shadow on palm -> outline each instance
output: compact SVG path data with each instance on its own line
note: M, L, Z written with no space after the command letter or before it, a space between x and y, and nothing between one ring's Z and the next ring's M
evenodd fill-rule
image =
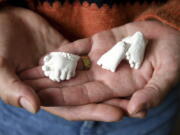
M53 106L62 105L80 105L104 101L110 99L118 97L128 97L132 95L136 91L143 88L151 77L153 72L151 64L148 59L148 55L146 57L142 67L138 70L131 69L127 61L122 61L118 67L116 72L111 72L107 70L102 69L101 67L96 64L101 55L107 51L115 45L119 41L126 36L134 34L138 29L135 28L128 32L126 31L125 27L118 27L120 28L115 28L111 30L99 33L90 38L79 40L67 45L60 47L58 51L70 52L79 55L88 55L90 59L92 64L90 69L86 71L82 70L78 70L75 78L71 79L71 80L58 83L52 81L46 78L41 78L44 77L40 67L35 68L25 72L23 76L27 79L38 79L34 80L27 81L25 82L32 86L37 90L42 101L43 105ZM36 74L40 71L40 75ZM148 49L146 53L148 54Z
M25 82L35 88L41 99L42 106L52 106L42 108L52 113L70 120L89 120L112 121L116 121L124 116L124 110L132 116L136 114L135 118L144 116L146 112L141 112L158 105L162 100L170 89L171 86L178 81L179 69L179 37L179 33L176 31L158 22L152 21L146 21L142 22L131 23L121 27L115 28L111 30L99 33L90 38L79 40L64 46L62 46L56 51L61 51L73 53L79 55L88 55L91 60L92 64L91 68L87 71L81 70L80 64L75 78L59 83L53 82L44 76L40 66L21 73L21 77L25 79ZM146 55L143 64L139 70L132 70L127 62L122 62L115 73L103 69L99 66L96 63L99 58L117 42L123 38L136 32L136 31L140 31L144 33L147 38L150 42L146 50ZM53 106L59 106L57 107L51 107Z

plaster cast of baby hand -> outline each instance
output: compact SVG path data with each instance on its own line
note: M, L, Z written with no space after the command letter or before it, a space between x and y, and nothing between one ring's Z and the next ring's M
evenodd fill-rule
M98 65L102 66L102 68L109 70L113 72L115 72L115 71L117 67L120 63L125 57L125 55L127 48L126 44L123 42L118 42L116 45L104 54L103 54L97 62Z
M42 69L44 72L45 76L49 77L52 81L56 81L59 82L64 80L68 80L73 77L75 76L75 72L77 65L77 63L80 57L76 55L68 53L62 52L53 52L46 56L45 55L44 62L44 66L43 64Z
M141 65L143 61L144 57L145 50L147 43L147 42L144 38L144 37L143 33L140 32L136 32L133 36L125 38L123 41L126 43L130 44L130 46L127 52L126 53L126 58L129 62L131 68L135 68L136 69L140 68Z

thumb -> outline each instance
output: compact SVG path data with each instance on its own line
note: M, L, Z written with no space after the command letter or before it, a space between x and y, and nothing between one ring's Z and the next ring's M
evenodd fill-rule
M91 39L92 38L84 38L86 39L81 39L68 44L66 44L62 46L56 50L52 51L55 52L65 52L70 53L81 56L87 56L91 49L92 44ZM44 62L43 61L44 57L43 56L40 60L39 64L42 65L43 65Z
M6 60L2 58L0 58L0 97L5 103L13 105L13 106L22 107L27 110L33 113L37 112L39 110L40 106L40 102L37 96L31 87L28 86L23 83L16 75L12 68L11 68Z
M90 38L84 38L86 39L81 39L71 43L63 45L58 49L53 51L56 52L64 52L71 53L77 55L82 56L78 62L77 69L78 70L86 70L90 68L91 64L91 62L88 56L87 56L91 49L92 43L92 42ZM35 79L45 77L44 72L42 70L42 66L44 63L44 59L49 53L47 55L42 57L39 62L39 64L40 66L33 68L27 70L21 73L20 74L21 79L27 80L28 79Z
M152 76L152 77L144 88L135 92L131 98L130 102L128 106L128 111L130 114L134 114L142 111L150 109L150 108L158 106L162 101L170 90L173 85L177 82L178 78L178 70L177 66L171 66L170 70L168 66L165 67L162 67L158 69L155 69L155 71Z

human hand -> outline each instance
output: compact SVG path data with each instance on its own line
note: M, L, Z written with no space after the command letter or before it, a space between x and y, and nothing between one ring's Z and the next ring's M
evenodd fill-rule
M0 97L4 102L15 106L22 107L33 113L37 112L40 107L40 101L38 97L33 88L23 83L20 79L17 74L27 69L38 65L39 58L46 54L48 52L57 48L61 45L65 44L67 41L56 31L42 18L36 14L28 10L19 8L8 7L1 10L0 15L0 30L1 28L0 35Z
M144 22L137 22L128 24L124 26L100 33L96 34L92 38L80 40L59 49L59 51L65 51L77 54L84 53L88 54L89 58L91 59L92 65L91 69L87 71L79 71L74 79L60 83L55 83L46 78L42 78L42 71L37 68L24 72L22 76L27 79L35 79L40 78L37 80L30 80L25 82L31 85L36 89L40 90L38 94L40 97L44 105L80 105L92 103L102 102L113 98L124 97L131 97L126 106L127 111L132 115L142 111L158 105L167 94L171 87L173 85L178 81L180 66L180 60L179 32L167 26L157 22L153 21L146 21ZM138 70L132 70L126 62L120 64L115 74L111 72L101 69L96 63L100 56L105 52L111 48L115 43L119 41L123 38L136 32L136 31L140 31L144 33L145 37L150 41L146 51L146 55L142 67ZM39 75L34 76L33 73L39 70ZM56 111L57 116L59 111ZM60 110L59 112L60 116L61 114Z

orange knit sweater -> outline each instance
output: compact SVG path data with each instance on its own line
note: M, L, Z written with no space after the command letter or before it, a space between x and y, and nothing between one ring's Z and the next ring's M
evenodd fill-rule
M52 0L15 0L18 2L24 1L28 8L42 15L57 29L67 38L73 40L81 38L87 37L103 30L109 29L114 27L119 26L132 21L138 21L151 19L155 19L160 21L180 31L180 0L168 0L162 3L156 2L145 2L141 3L137 1L132 3L128 2L123 3L116 3L111 5L105 4L99 6L95 3L92 2L90 3L86 1L81 2L77 0L74 2L70 2L66 0L63 4L57 0L50 2L48 2ZM6 2L9 0L0 0Z

